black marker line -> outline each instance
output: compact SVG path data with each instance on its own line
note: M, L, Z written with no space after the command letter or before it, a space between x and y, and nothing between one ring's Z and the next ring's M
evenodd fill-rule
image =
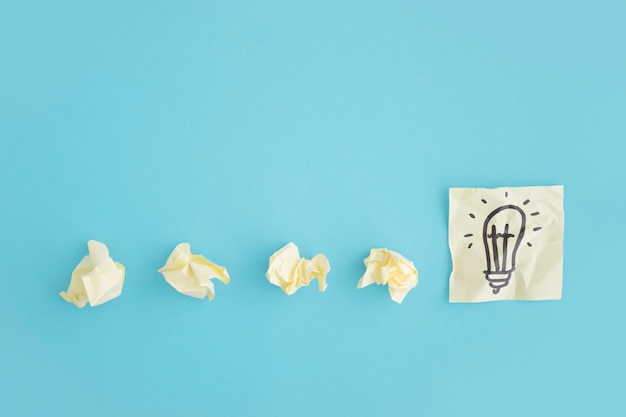
M488 202L484 199L481 199L482 203L486 204Z
M540 212L534 212L529 215L534 216L541 214L540 213Z
M474 235L470 233L471 234L465 234L464 237L470 237Z
M534 246L529 242L527 242L527 245L530 247Z
M506 266L507 248L508 244L509 232L508 234L509 225L507 222L505 225L503 239L503 248L502 269L506 271Z
M542 229L542 227L536 227L531 230L535 231L538 231Z
M492 240L493 256L495 265L495 269L497 272L500 268L499 269L499 264L497 242L497 236L496 229L495 225L492 225L492 232L491 236Z
M472 218L475 218L475 215L471 213L468 215Z
M528 199L524 201L523 204L524 205L526 205L531 201Z
M468 245L468 249L470 249L472 247L473 243L471 243Z
M505 198L509 197L508 196L508 191L506 191L505 194Z

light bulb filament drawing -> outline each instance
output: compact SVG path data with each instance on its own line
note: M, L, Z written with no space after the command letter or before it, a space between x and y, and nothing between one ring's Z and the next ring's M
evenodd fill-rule
M483 240L485 251L487 268L484 272L487 281L492 289L493 294L498 294L500 289L508 285L515 267L517 252L524 236L526 225L526 215L522 209L514 205L505 205L495 209L486 217L483 227Z

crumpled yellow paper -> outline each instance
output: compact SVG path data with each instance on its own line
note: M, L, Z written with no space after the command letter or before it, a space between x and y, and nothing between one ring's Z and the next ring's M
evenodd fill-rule
M201 299L207 297L210 301L214 299L215 295L214 285L211 279L216 278L225 284L229 283L230 279L228 272L224 267L214 264L203 256L191 254L189 243L182 243L177 245L167 260L165 265L158 270L169 284L180 293L192 297Z
M319 291L325 291L327 287L326 277L331 268L328 259L322 254L318 254L310 260L300 257L297 246L293 243L288 243L270 257L268 271L267 269L266 276L270 283L280 287L287 295L292 295L301 287L309 285L313 279L318 279L319 287Z
M91 307L93 307L104 303L121 295L125 274L125 270L123 265L112 260L109 256L109 251L105 244L91 239L87 244L88 246L89 255L85 256L77 266L72 273L71 281L67 291L59 293L62 298L80 308L84 307L88 301Z
M388 285L389 294L394 302L401 303L410 290L416 286L418 282L418 273L413 263L398 253L384 248L378 249L371 249L370 254L364 261L366 267L366 271L360 280L357 286L358 290L374 283L381 285Z

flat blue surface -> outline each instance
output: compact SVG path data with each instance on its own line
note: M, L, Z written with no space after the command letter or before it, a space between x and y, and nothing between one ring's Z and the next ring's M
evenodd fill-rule
M624 413L626 282L621 266L625 251L626 3L622 1L344 1L179 1L63 1L3 1L0 16L0 412L1 416L606 416ZM565 184L566 227L563 301L448 304L448 281L451 263L447 242L448 188ZM72 269L86 253L89 238L106 242L114 259L126 265L124 294L106 305L78 310L57 295L68 286ZM198 252L229 269L231 284L216 283L216 299L211 303L180 296L156 272L176 244L187 241ZM291 240L307 258L323 251L331 261L328 291L320 294L314 285L288 297L264 279L269 255ZM397 250L416 262L421 282L400 306L391 301L384 287L355 288L371 246Z

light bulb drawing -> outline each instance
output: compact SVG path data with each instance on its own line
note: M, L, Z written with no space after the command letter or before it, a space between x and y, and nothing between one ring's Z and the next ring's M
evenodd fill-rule
M530 199L526 199L520 205L510 204L503 204L492 210L486 215L482 224L482 230L481 234L485 256L486 269L482 271L486 280L494 295L500 294L501 289L509 285L515 271L517 254L525 238L527 230L527 219L540 215L539 211L532 211L529 218L523 208L530 203ZM469 217L473 220L480 220L480 213L469 213ZM542 226L534 226L531 231L536 232L542 230ZM472 238L475 233L465 233L463 238ZM483 198L479 200L486 206L489 202ZM471 249L475 243L470 242L466 249ZM530 241L525 241L528 247L534 247ZM506 191L504 196L507 200L510 196Z
M498 294L502 288L507 286L515 269L517 252L523 239L526 227L526 215L520 207L513 205L504 205L493 210L486 218L484 222L482 235L486 258L486 264L485 277L492 289L493 294Z
M476 188L449 188L448 240L452 261L452 270L450 274L449 301L453 303L462 302L496 302L508 300L544 300L561 299L563 275L563 243L564 231L563 186L526 186L522 187Z

